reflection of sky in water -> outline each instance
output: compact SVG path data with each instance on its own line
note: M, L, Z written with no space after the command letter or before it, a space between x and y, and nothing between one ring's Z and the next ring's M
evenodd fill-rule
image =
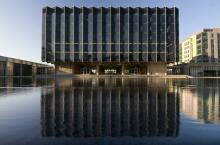
M220 140L218 135L220 132L219 117L219 85L218 81L189 79L189 80L161 79L145 79L141 78L137 79L105 78L100 79L68 79L62 80L58 79L39 80L30 79L26 80L22 79L13 79L0 81L0 99L0 144L89 144L170 144L219 144ZM45 86L43 87L28 87L30 86ZM10 88L15 85L17 88Z

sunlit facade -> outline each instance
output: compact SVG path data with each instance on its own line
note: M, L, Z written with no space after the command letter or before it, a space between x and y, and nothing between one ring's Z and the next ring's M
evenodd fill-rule
M220 60L220 28L214 28L210 29L204 29L201 31L194 34L193 34L184 40L182 41L180 45L181 51L179 54L179 60L181 63L198 62L219 62Z
M150 74L159 73L166 74L166 63L178 62L178 45L179 37L178 8L148 8L150 7L142 8L138 7L134 8L129 7L125 8L120 7L116 8L112 7L106 8L102 7L98 8L92 7L89 8L85 7L74 7L70 8L66 7L62 8L56 7L55 8L45 7L43 11L42 19L43 23L42 28L42 61L54 64L58 70L69 71L74 74L81 73L90 73L94 69L96 73L103 74L106 69L114 69L119 74L133 73Z

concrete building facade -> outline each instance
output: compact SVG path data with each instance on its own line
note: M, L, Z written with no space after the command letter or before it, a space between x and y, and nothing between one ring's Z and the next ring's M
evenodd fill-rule
M142 8L138 7L134 8L129 7L125 8L120 7L116 8L112 7L106 8L102 7L98 8L92 7L71 7L73 8L66 7L62 8L56 7L55 8L45 7L42 13L42 61L55 64L57 71L69 72L74 74L87 73L105 74L105 73L128 74L134 73L143 74L166 74L166 64L168 63L177 62L179 58L178 52L179 36L178 9L174 7L175 8L148 8L150 7Z
M11 76L34 76L40 74L50 74L54 72L54 68L51 66L43 64L32 62L24 60L18 59L2 56L0 56L0 77Z
M192 35L187 38L180 43L181 52L179 53L180 61L181 63L198 62L219 62L220 60L220 28L214 28L210 29L203 29L203 30Z

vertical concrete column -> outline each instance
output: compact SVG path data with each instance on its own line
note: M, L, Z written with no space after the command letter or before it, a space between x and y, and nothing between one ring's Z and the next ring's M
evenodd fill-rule
M35 86L36 88L37 84L36 78L32 78L32 84L34 88Z
M59 70L59 66L55 64L55 68L54 75L56 75L57 74Z
M23 67L21 63L20 66L20 77L23 76Z
M146 76L147 72L147 65L145 63L144 68L144 73Z
M217 76L219 76L219 70L220 70L218 66L217 68Z
M149 71L150 65L149 67L149 62L147 65L147 75L149 76L150 75Z
M122 69L121 74L124 75L125 73L125 66L126 65L122 64L122 68L120 69Z
M4 86L9 87L13 86L13 83L14 79L12 78L7 78L5 83L7 84Z
M0 62L0 76L4 76L5 75L4 72L5 68L4 70L4 66L3 62Z
M96 65L96 75L99 75L100 73L100 66L98 65Z
M76 74L76 69L75 71L76 67L75 69L75 64L73 64L72 67L72 75Z
M188 66L188 73L191 77L190 69L190 66Z
M33 65L32 68L32 76L38 75L37 74L37 66Z
M45 68L45 75L48 75L48 68Z
M9 62L6 62L6 66L5 70L6 68L5 75L8 76L13 76L13 63Z
M202 69L202 74L204 78L205 75L205 66L203 64Z

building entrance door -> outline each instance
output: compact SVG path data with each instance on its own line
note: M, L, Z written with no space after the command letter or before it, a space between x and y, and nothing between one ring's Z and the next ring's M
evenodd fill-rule
M106 74L116 74L117 72L117 70L115 69L105 69L104 72Z
M136 67L135 67L131 69L131 74L139 74L140 72L140 68Z
M84 67L80 69L80 73L83 74L90 74L90 68Z

